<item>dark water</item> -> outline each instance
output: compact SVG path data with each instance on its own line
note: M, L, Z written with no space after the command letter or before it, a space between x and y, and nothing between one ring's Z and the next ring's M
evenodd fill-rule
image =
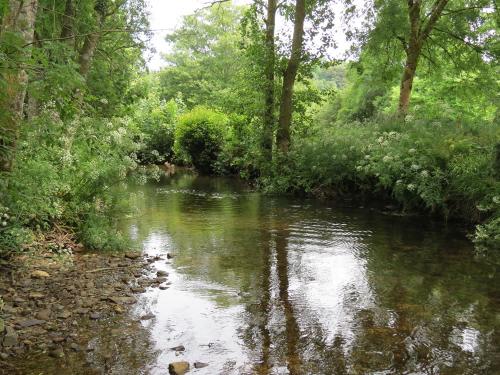
M169 361L181 360L208 362L209 367L192 371L200 374L500 374L500 276L496 266L473 256L470 244L458 233L449 228L420 219L384 216L366 209L350 209L330 207L324 203L310 200L280 199L260 195L233 179L199 177L187 174L177 174L158 183L137 188L137 202L141 214L126 223L126 229L146 252L151 254L172 253L172 261L159 266L170 272L171 287L167 290L154 289L146 293L136 315L151 310L157 318L144 324L151 332L153 344L158 354L147 370L149 374L166 374ZM178 356L168 348L182 344L187 348Z

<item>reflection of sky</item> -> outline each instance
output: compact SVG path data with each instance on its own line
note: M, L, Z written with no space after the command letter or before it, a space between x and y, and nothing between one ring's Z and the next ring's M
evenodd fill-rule
M291 297L297 306L297 316L306 315L313 317L313 321L317 321L325 334L324 338L328 343L332 343L335 336L339 335L343 337L347 349L355 338L355 316L362 309L374 307L374 297L367 276L366 261L357 255L357 251L361 246L360 241L366 234L360 233L354 236L353 232L339 226L332 227L324 226L321 230L319 225L309 225L303 221L298 232L291 232L291 250L289 256L291 265L290 272L290 291ZM303 326L311 323L311 319L305 320L298 319L301 330L308 330ZM303 313L301 309L314 309Z
M451 335L451 340L455 345L459 346L462 350L466 352L475 353L479 348L480 331L470 327L467 327L463 329L458 328L454 328Z
M244 350L244 345L238 340L238 332L241 325L241 316L244 312L243 306L235 303L236 291L219 284L188 279L184 274L175 272L170 262L158 262L154 264L159 269L169 272L168 280L171 284L168 290L150 289L143 297L143 302L135 313L139 316L148 313L154 313L155 320L143 322L145 326L151 327L152 338L159 355L151 374L164 374L168 372L168 363L184 360L193 363L197 361L210 363L209 367L196 370L197 375L219 373L237 374L245 370L244 366L250 362ZM168 234L159 232L152 232L143 242L143 250L150 255L164 254L171 249L170 244L171 240ZM185 345L186 351L178 353L169 349L179 345ZM226 303L221 307L221 299L233 300L232 303Z

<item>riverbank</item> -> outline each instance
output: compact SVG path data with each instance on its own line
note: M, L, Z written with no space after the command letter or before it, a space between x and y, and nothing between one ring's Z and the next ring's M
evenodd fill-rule
M32 373L34 369L24 367L39 363L40 369L52 368L59 374L72 373L71 366L86 368L85 373L101 373L115 354L115 348L108 352L95 340L108 330L108 340L113 342L112 348L124 339L141 336L144 348L147 346L147 331L141 328L140 317L134 317L129 313L147 287L168 289L167 273L154 270L154 265L161 257L149 257L136 253L114 254L102 254L79 251L56 254L49 251L13 257L0 274L0 293L3 300L2 317L5 327L0 337L0 374ZM144 356L149 351L143 348Z

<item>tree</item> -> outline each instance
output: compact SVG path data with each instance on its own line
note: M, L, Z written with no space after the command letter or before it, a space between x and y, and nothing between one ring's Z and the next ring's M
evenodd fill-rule
M400 117L404 117L408 112L414 81L420 61L424 58L435 71L440 69L437 56L445 54L447 60L451 62L460 70L478 67L495 58L494 44L492 41L495 37L495 27L491 21L493 17L491 10L495 8L491 0L408 0L404 3L398 0L375 1L373 13L366 13L375 16L374 26L368 28L364 35L367 44L361 43L375 55L387 55L387 63L394 64L404 64L404 69L401 75L399 97L397 112Z
M262 146L264 158L268 162L272 160L272 153L273 135L275 124L275 62L276 58L275 37L275 29L277 6L277 0L268 0L267 5L267 9L265 41L266 54L265 71L266 84L265 91L265 105L263 123Z
M293 90L302 54L304 34L304 23L306 15L305 0L296 0L295 8L294 25L291 53L286 69L283 75L283 85L280 105L279 124L276 140L278 148L281 152L286 153L288 152L290 141L290 128L292 119L293 103L292 105L293 94Z
M406 56L406 60L403 73L401 80L400 92L398 108L398 115L405 116L408 110L411 92L416 71L423 45L430 35L435 25L442 13L449 0L435 0L430 13L426 15L422 15L422 7L421 0L407 0L410 31L408 38L403 45Z
M28 78L26 67L31 56L31 44L33 40L38 1L34 0L25 1L17 0L9 0L7 13L3 17L3 23L0 32L0 44L5 44L7 56L10 62L2 71L1 79L5 81L6 93L1 97L0 110L5 117L4 124L0 130L0 170L10 170L12 166L12 154L16 144L20 122L22 118Z
M175 98L180 94L187 105L191 108L197 105L203 105L221 108L229 112L241 112L247 110L248 105L244 100L253 100L251 94L241 94L245 90L250 90L246 76L246 58L240 48L241 38L239 25L243 15L243 8L234 6L230 4L218 4L211 7L201 9L194 13L183 18L182 25L167 36L167 40L172 46L172 52L163 56L168 66L161 71L160 78L164 99L169 100Z
M283 76L278 123L278 129L276 135L276 143L278 150L286 154L290 146L292 118L294 112L297 108L296 97L294 97L294 88L298 75L305 84L307 78L313 78L314 69L327 55L328 48L334 45L331 30L333 26L333 8L331 0L296 0L292 7L284 1L279 6L284 16L293 20L293 29L292 40L283 62L286 62L286 67L283 72ZM303 47L309 43L307 50ZM304 26L307 21L307 30Z

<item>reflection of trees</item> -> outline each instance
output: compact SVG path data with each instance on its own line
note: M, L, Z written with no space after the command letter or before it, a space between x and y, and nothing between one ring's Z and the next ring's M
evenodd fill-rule
M291 375L300 375L301 361L299 354L298 343L300 336L300 332L294 312L294 308L289 297L289 283L288 260L288 238L290 233L287 227L277 229L276 236L276 259L279 289L279 297L284 311L285 323L285 337L287 344L287 349L286 356L288 369Z
M257 320L258 324L258 334L260 335L261 343L261 355L260 362L257 368L258 374L268 374L271 368L270 347L271 349L271 338L269 329L269 325L271 294L271 268L272 264L271 259L272 250L271 245L271 234L268 227L263 226L260 231L261 234L260 243L262 262L259 290L260 298L258 305L258 314L260 315ZM263 218L262 220L267 220L267 218Z
M415 226L416 220L384 218L366 213L359 217L312 207L293 210L288 202L271 201L256 195L240 198L235 202L232 197L216 200L193 194L170 194L163 203L157 201L156 187L152 187L144 199L145 215L137 220L140 238L145 239L152 231L164 229L171 237L175 250L180 249L175 265L187 265L183 272L249 293L243 299L246 311L242 337L246 344L259 358L260 364L254 368L257 374L270 374L273 366L285 363L290 374L328 374L367 373L378 371L433 373L443 370L442 363L447 362L451 370L457 373L487 373L499 366L499 334L497 317L499 276L496 267L473 261L461 243L453 244L449 237L439 235L435 228ZM315 238L305 237L304 243L310 239L328 244L314 246L342 246L355 258L359 258L376 306L361 307L346 300L338 303L354 312L351 326L354 338L340 330L331 336L325 321L329 318L317 313L317 305L297 303L290 293L290 280L295 281L295 266L302 261L289 251L298 243L295 225L307 227L312 224L321 228ZM235 191L222 180L180 177L169 183L173 189L218 193ZM477 348L467 353L455 342L457 335L466 334L468 330L480 333ZM356 290L350 283L338 293L347 294ZM327 231L329 224L336 224L335 231ZM299 282L308 282L306 277Z
M422 228L407 227L403 232L400 225L385 228L370 239L368 263L370 283L377 296L378 309L358 312L357 320L360 327L350 357L353 369L358 372L389 369L398 373L439 373L444 370L453 373L488 373L499 366L497 354L491 354L495 344L488 334L496 326L494 299L490 299L491 285L498 285L498 273L486 263L473 261L469 249L445 236L437 236L436 232L422 233ZM475 348L468 351L456 342L467 335L478 335L473 339Z

